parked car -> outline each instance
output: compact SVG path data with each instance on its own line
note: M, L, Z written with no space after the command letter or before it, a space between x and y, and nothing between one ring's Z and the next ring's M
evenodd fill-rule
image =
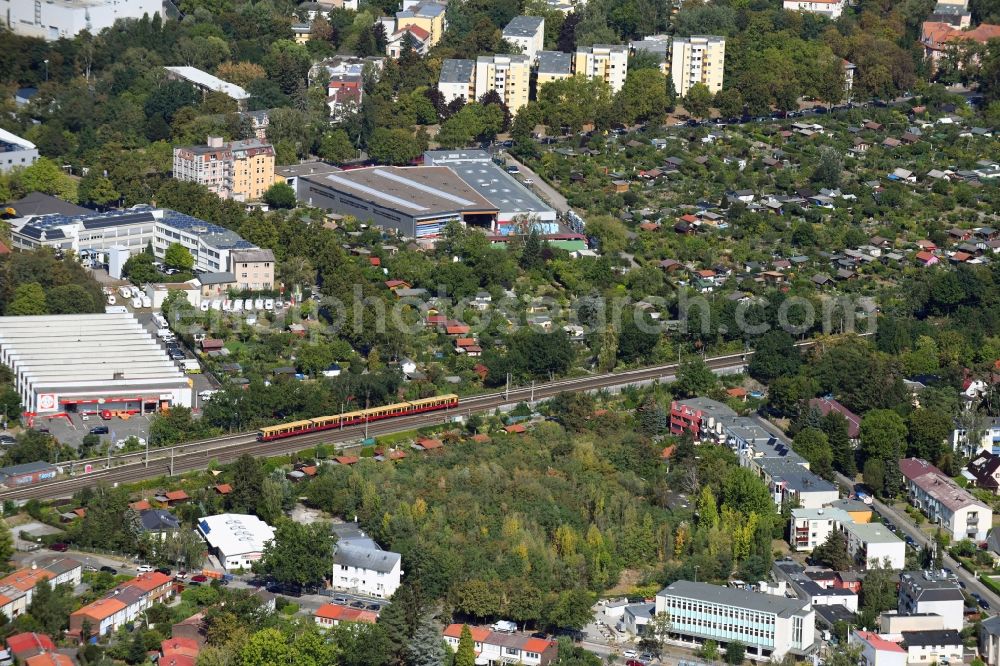
M172 570L169 568L165 567L161 567L154 570L157 572L170 577Z
M140 573L144 573L153 572L154 568L150 565L146 564L142 564L137 567L137 571Z
M65 552L69 550L69 544L62 542L57 542L50 545L48 549L58 552Z
M191 581L197 583L203 583L208 582L208 577L201 574L199 574L191 577Z
M113 575L117 575L119 570L109 566L105 565L100 567L99 571L109 573Z
M635 650L631 649L627 649L622 652L622 656L626 658L635 658L637 657L637 653Z
M989 610L991 607L989 603L986 599L980 598L978 601L980 607L985 610Z

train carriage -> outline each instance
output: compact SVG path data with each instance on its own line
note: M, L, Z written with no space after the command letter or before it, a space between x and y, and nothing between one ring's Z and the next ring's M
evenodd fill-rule
M315 432L359 424L376 420L399 417L458 406L459 398L453 393L444 395L392 404L334 415L324 416L261 428L258 432L258 441L269 441L311 432Z

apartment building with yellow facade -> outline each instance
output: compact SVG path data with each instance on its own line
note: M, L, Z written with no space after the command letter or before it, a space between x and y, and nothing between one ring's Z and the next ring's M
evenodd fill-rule
M435 2L420 2L414 3L404 2L402 11L396 12L394 29L390 33L387 29L387 34L393 34L408 26L415 26L427 32L429 37L425 44L429 48L435 46L441 39L447 27L446 14L446 6Z
M703 83L713 95L723 88L725 53L725 38L718 36L692 36L685 38L677 37L673 40L671 54L671 76L675 92L680 98L687 95L693 85Z
M496 91L511 113L515 113L528 103L531 71L531 59L525 55L496 54L477 57L476 68L475 95L477 100L490 91Z
M173 158L173 177L178 180L196 182L205 186L220 198L247 201L259 200L267 189L275 183L275 152L272 145L259 139L226 142L220 137L209 137L205 146L188 146L175 148Z
M613 94L617 93L624 85L627 74L629 48L625 45L594 45L590 47L578 47L574 56L574 73L584 75L590 78L598 78L604 80L609 86Z
M541 51L537 53L538 61L536 84L536 90L540 90L546 83L571 78L573 74L573 58L572 54L559 51Z

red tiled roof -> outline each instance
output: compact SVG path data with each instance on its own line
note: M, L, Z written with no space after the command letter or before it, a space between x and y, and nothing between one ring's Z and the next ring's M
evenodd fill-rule
M661 459L666 460L671 459L676 452L676 445L672 445L665 447L661 453Z
M525 425L521 424L514 424L505 427L504 429L507 433L512 434L517 434L526 432L527 429Z
M530 652L541 653L548 649L551 644L550 640L537 638L530 638L522 645L522 650Z
M443 443L439 440L430 438L419 438L416 443L420 446L426 450L431 450L438 449L443 447Z
M172 579L161 572L140 573L134 580L125 582L125 586L135 587L148 593L149 592L170 583Z
M163 657L157 661L158 666L197 666L197 658L188 655L178 654L170 654L172 655Z
M178 655L196 657L200 650L200 646L197 640L190 638L177 637L168 639L162 641L160 650L163 657Z
M478 443L484 443L490 441L489 435L483 434L476 434L471 437L471 440Z
M746 389L741 387L733 387L735 388L728 389L727 393L730 397L741 398L745 397L748 393Z
M832 411L839 413L847 420L849 437L853 439L858 437L860 433L860 417L851 411L836 400L832 398L827 398L814 398L809 401L809 406L817 408L825 416Z
M351 465L359 462L359 458L355 456L339 456L332 459L342 465Z
M170 501L181 501L186 500L190 498L186 492L182 490L177 490L173 491L170 491L165 494L165 497Z
M404 32L408 32L415 37L416 37L421 41L425 41L430 37L430 33L426 30L416 25L409 24L398 30L394 34L394 36Z
M347 622L354 622L375 623L377 619L377 614L372 611L351 608L337 604L327 603L316 610L315 616L324 619Z
M857 635L863 640L868 643L877 650L901 653L907 652L896 643L890 641L885 639L873 632L861 631L856 631Z
M449 335L461 335L468 334L470 330L469 326L462 324L457 324L453 325L448 325L446 328L446 333Z
M300 467L300 471L307 476L315 476L317 472L316 466L306 466L301 468Z
M370 257L369 259L370 265L375 266L381 266L381 259L378 257Z
M471 337L463 337L455 339L455 345L459 347L467 347L472 346L476 344L476 339Z
M932 252L926 251L921 251L916 254L916 258L921 261L926 262L933 260L935 257Z
M42 651L54 651L56 648L51 638L45 634L30 632L25 632L8 637L6 641L8 649L13 653L15 657L23 659L30 654L35 654Z
M475 643L480 643L486 640L491 632L488 628L481 627L469 626L472 638ZM460 638L464 624L451 624L444 630L443 635L447 637Z
M215 490L218 494L223 495L228 494L232 492L232 488L231 484L225 483L227 484L220 484L215 486Z
M390 451L386 456L390 460L397 460L402 459L406 457L406 452L399 450Z
M75 662L67 655L55 652L48 652L30 657L25 662L25 666L75 666Z
M71 616L84 616L100 622L117 612L125 608L125 604L119 600L111 598L104 598L93 602L79 609L71 614Z
M143 499L133 503L129 504L130 508L136 511L142 511L147 510L152 508L148 500Z
M406 281L397 279L395 280L389 280L384 282L385 286L391 290L400 287L405 287L409 285ZM427 318L430 319L430 317Z

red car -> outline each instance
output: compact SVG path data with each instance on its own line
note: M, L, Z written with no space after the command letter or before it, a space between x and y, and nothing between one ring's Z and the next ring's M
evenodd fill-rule
M636 659L630 659L627 661L625 666L647 666L647 665L640 661Z
M69 545L61 542L50 544L49 549L57 552L65 552L69 550Z
M192 576L190 581L197 583L204 583L209 581L208 577L204 575L199 575Z

